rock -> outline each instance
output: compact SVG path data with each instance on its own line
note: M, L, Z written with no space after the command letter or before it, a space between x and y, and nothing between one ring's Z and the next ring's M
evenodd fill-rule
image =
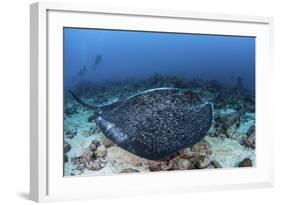
M69 160L68 155L65 154L64 157L64 163L67 163Z
M81 160L82 163L86 163L86 162L95 160L96 158L95 152L88 147L80 156Z
M165 171L172 170L173 165L169 160L165 161L154 161L150 160L148 163L149 170L153 172L154 171Z
M98 140L93 140L86 150L78 157L72 158L71 160L74 165L76 165L76 169L82 172L83 172L85 168L86 168L93 171L97 171L101 169L106 165L107 161L103 160L100 159L103 158L106 156L107 152L106 148L102 145L102 147L100 143Z
M241 167L252 167L252 162L250 158L246 158L244 159L240 162L238 166Z
M93 171L97 171L103 168L101 165L102 164L98 162L100 161L90 161L85 163L86 168Z
M233 125L229 127L227 131L227 136L230 138L234 139L238 136L235 135L239 134L237 131L237 126L235 125Z
M83 164L78 164L77 167L78 170L83 171L85 169L85 165Z
M237 131L237 129L240 125L241 121L241 117L242 113L240 112L235 112L227 114L222 114L220 113L215 116L214 120L214 124L212 128L209 133L210 136L213 137L227 138L231 138Z
M220 133L222 134L220 134L216 137L223 139L227 138L227 135Z
M214 168L222 168L222 167L218 161L214 160L210 162L212 163L210 164L212 164Z
M71 149L71 145L69 143L65 142L64 143L64 153L66 153L70 151Z
M243 144L247 147L254 149L255 149L255 126L253 126L255 125L251 126L247 132L246 136L243 140Z
M107 151L105 147L103 145L101 146L97 149L95 153L97 157L103 158L107 155Z
M198 160L198 163L196 165L197 168L202 169L206 168L210 165L210 161L208 157L205 157L200 160Z
M200 142L191 147L191 149L185 149L183 155L182 153L182 158L184 158L188 159L193 166L193 168L204 169L202 168L207 168L210 164L211 163L209 157L210 154L212 154L211 146L210 145L207 141L203 140L200 141Z
M112 146L113 146L112 140L111 142L108 138L104 137L102 137L101 139L101 143L106 147L108 148Z
M194 168L193 164L188 160L186 159L178 159L180 160L176 160L173 166L173 169L178 170L189 170Z
M70 139L71 139L75 136L77 135L77 131L75 130L69 130L67 131L66 132L66 137Z
M245 139L244 137L243 143L245 146L250 148L255 149L255 137L251 138L252 137L246 137Z
M90 149L94 152L97 150L100 145L100 142L97 140L93 140L89 146Z
M73 165L77 164L77 162L79 159L79 157L75 156L73 157L71 157L71 162Z
M122 170L121 169L120 173L130 173L139 172L141 171L131 168L126 168Z
M239 141L241 140L241 138L245 137L243 136L245 135L238 132L236 132L231 136L231 140L232 139Z
M88 122L93 122L96 118L96 116L94 115L90 115L92 116L88 117L87 121L88 119Z
M190 148L187 148L171 156L167 159L158 161L149 160L148 162L148 166L150 171L160 171L179 170L200 169L207 168L211 163L209 157L210 154L212 153L210 144L205 141L206 140L201 140L200 142L194 145Z
M192 152L196 152L198 154L208 155L212 154L211 145L205 140L201 140L201 141L192 146L191 149Z
M138 167L144 166L143 165L143 163L141 162L135 162L134 165Z
M253 124L248 130L246 134L248 134L246 135L250 137L251 135L253 137L255 134L255 127Z

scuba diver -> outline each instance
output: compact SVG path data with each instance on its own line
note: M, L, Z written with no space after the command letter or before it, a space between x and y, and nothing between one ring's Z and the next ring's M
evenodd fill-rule
M72 82L76 82L77 80L85 75L87 71L87 66L85 65L83 65L79 70L76 75L72 78Z
M78 76L82 76L86 73L87 69L86 65L83 65L82 69L81 67L78 73Z
M96 57L95 60L94 64L93 69L96 70L98 66L102 63L102 54L99 52Z

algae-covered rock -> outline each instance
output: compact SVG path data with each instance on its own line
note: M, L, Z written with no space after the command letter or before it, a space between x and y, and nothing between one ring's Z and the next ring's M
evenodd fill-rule
M64 153L66 153L70 151L71 149L71 145L69 143L65 142L64 143Z
M245 146L250 148L255 149L255 126L251 126L247 132L246 136L247 135L244 139L243 142L243 143Z
M244 159L240 162L238 166L241 167L252 167L252 162L250 158L246 158Z

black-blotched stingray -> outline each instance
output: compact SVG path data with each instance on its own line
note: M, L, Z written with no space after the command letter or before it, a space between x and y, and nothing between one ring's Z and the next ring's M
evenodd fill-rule
M104 135L117 145L129 152L144 158L152 160L161 160L185 148L190 147L204 138L211 126L213 119L213 108L212 104L205 102L195 93L184 89L172 88L157 88L138 93L124 100L121 100L112 104L104 106L92 106L87 104L77 97L74 93L70 91L73 97L82 105L92 109L99 110L100 112L95 121L98 127L100 128Z

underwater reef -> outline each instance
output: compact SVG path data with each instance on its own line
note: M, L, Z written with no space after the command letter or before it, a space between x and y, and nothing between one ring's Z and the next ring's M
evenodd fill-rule
M163 87L184 89L198 95L203 102L210 102L213 106L213 113L212 124L206 135L199 139L199 141L191 146L184 147L173 153L168 155L163 158L151 159L142 157L126 150L115 141L110 139L105 136L103 130L97 124L97 117L101 115L98 111L89 109L79 104L67 90L64 91L64 176L79 176L108 175L119 173L146 172L180 170L203 169L224 168L251 167L255 167L255 93L243 87L243 82L241 78L237 78L237 84L232 87L226 87L214 80L210 81L206 81L199 79L183 79L172 76L166 76L156 73L149 78L142 80L132 80L116 82L107 82L103 84L98 84L82 81L76 84L73 90L83 101L90 105L94 105L105 106L123 101L127 98L136 94L144 91ZM115 109L113 113L120 112L120 117L123 110Z

